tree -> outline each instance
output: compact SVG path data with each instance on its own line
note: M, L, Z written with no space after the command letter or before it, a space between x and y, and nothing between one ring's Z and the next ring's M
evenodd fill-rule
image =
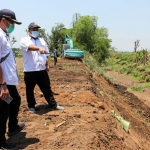
M73 19L72 28L68 29L66 29L63 23L56 23L56 26L52 27L51 34L46 33L44 29L40 29L40 36L43 37L47 44L50 50L53 50L56 46L60 48L61 45L64 44L65 37L65 33L66 34L70 35L73 41L75 49L79 49L88 51L91 54L100 62L104 61L109 55L109 50L110 52L111 44L110 46L111 41L112 40L108 39L108 30L105 28L98 28L97 26L97 22L98 18L95 16L81 16L81 15L76 13L73 17Z
M12 48L13 53L14 53L15 57L22 57L21 50L22 49L16 48ZM13 35L12 39L10 35L10 41L11 47L13 47L13 46L17 41Z
M114 47L111 47L111 51L114 52L116 52L116 48L117 49L114 45Z
M73 19L71 20L73 20L71 24L72 24L72 28L74 29L76 23L79 19L81 16L79 13L75 13L73 16ZM71 34L71 36L72 36L72 35Z
M93 37L95 34L95 33L97 26L97 17L95 16L89 17L91 16L82 16L75 22L74 26L74 30L75 40L78 44L83 45L84 45L85 49L90 52L92 52L93 46Z
M11 41L10 39L10 42L12 48L13 46L17 41L14 36L11 38L10 36Z
M109 57L111 45L110 46L111 41L112 40L108 39L108 32L106 28L97 28L96 31L96 33L93 39L93 48L94 46L92 53L93 51L93 54L97 60L97 61L101 63L101 62L105 61L106 58Z
M22 53L20 48L12 48L13 54L14 52L15 57L22 57Z
M51 52L53 51L56 46L59 47L64 43L64 38L66 33L70 31L69 30L65 28L64 24L62 23L56 23L56 26L52 27L51 32L51 34L45 32L47 31L44 29L39 29L39 33L40 33L39 37L42 37L45 41L46 42L48 47Z
M60 45L64 43L65 32L66 34L65 30L67 30L64 25L63 23L56 23L56 26L52 27L51 34L52 32L51 39L51 43L53 48L55 48L55 47Z
M136 66L138 63L138 58L137 53L137 49L140 45L139 44L140 40L136 40L138 41L135 41L135 45L134 50L136 54L136 61L135 59L136 62Z
M39 29L39 37L43 38L45 41L49 50L51 49L51 41L50 37L51 37L49 33L48 32L47 34L45 29Z
M78 17L78 21L77 19L74 24L73 35L73 39L76 43L73 45L77 46L77 45L83 48L91 54L100 62L104 61L109 55L110 50L111 46L110 44L112 40L108 39L108 30L105 28L104 27L100 28L97 27L97 22L98 18L95 16L80 16L82 17Z
M134 50L136 52L138 47L141 46L139 44L140 40L136 40L138 41L135 41L135 45Z

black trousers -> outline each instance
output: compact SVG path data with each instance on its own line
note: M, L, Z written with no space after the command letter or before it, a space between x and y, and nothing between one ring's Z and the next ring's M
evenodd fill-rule
M11 96L13 99L10 104L8 104L3 100L0 99L0 145L2 145L6 140L5 135L6 131L6 127L7 119L9 118L8 126L8 130L11 132L15 130L17 127L18 121L17 117L18 119L18 115L21 99L18 93L16 86L12 85L7 85L7 87Z
M36 101L34 95L34 89L36 85L37 84L42 92L46 100L50 107L51 108L56 108L57 104L54 98L52 90L51 91L50 80L48 74L46 70L41 70L43 71L26 72L24 72L24 79L26 86L26 95L29 109L30 108L34 108L36 103Z
M54 67L56 65L57 61L57 57L54 56Z

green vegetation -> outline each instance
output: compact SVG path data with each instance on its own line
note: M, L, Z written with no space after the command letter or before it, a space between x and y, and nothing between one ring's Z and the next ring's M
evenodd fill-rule
M105 61L105 59L109 57L109 54L111 46L110 44L112 40L108 39L108 33L107 29L103 27L101 28L97 27L97 19L99 19L95 16L82 16L79 14L75 14L76 17L75 18L72 22L72 27L68 29L67 29L63 23L57 23L56 26L52 27L51 34L48 33L47 34L45 29L40 29L40 37L44 38L47 44L50 51L53 52L54 48L57 46L60 48L58 49L60 54L62 53L61 51L62 45L64 42L65 34L69 34L73 40L74 46L74 48L83 50L89 52L90 56L91 55L100 63Z
M139 91L143 91L145 87L146 88L150 87L149 81L150 83L150 64L148 56L149 56L147 51L148 50L144 49L140 51L136 51L139 46L139 41L138 39L135 43L135 49L133 53L123 53L115 52L115 48L111 47L111 39L108 38L108 32L107 28L103 27L101 27L101 28L97 26L97 22L98 18L95 16L81 16L81 15L77 13L73 15L72 25L71 27L67 29L63 23L56 23L56 26L52 27L51 32L49 33L45 33L48 32L44 29L40 29L40 37L44 38L51 53L57 45L58 47L58 53L62 54L61 49L64 42L65 34L69 34L73 40L74 46L76 49L80 49L84 51L84 57L83 61L85 62L87 66L87 70L93 74L93 70L96 74L102 75L103 76L105 71L110 70L114 70L119 72L130 76L135 80L139 81L140 85L132 86L131 90ZM14 53L16 57L22 57L22 54L19 48L13 48ZM11 42L12 46L16 41L15 37L12 37ZM73 67L74 68L78 66L64 66L67 68ZM110 78L107 80L116 80ZM140 84L143 83L142 85Z
M104 64L100 64L92 55L91 56L89 52L85 51L84 56L83 62L85 63L87 67L86 68L88 72L93 73L95 72L96 74L101 75L103 76L105 71L107 71L104 69L106 69Z
M105 60L103 63L99 63L96 59L89 54L89 52L85 52L85 58L83 59L87 66L87 70L91 73L93 74L94 73L104 76L104 73L109 70L114 70L123 74L125 74L131 77L136 81L138 81L138 84L133 85L129 90L142 92L146 89L144 88L150 88L150 64L147 50L143 50L139 51L131 53L115 52L111 51L110 53L110 57L106 59ZM111 82L112 82L117 79L113 78L108 78L107 76L106 80L111 80Z
M135 86L131 87L131 90L134 91L143 92L144 90L144 86L140 85L139 86Z
M24 75L23 69L20 69L18 72L19 77L20 76Z
M109 70L114 70L119 72L130 76L134 78L133 79L140 81L141 83L148 82L150 81L150 64L147 57L145 61L145 50L143 50L136 53L126 53L112 52L110 57L107 60L106 58L105 67ZM137 59L138 57L138 61Z
M12 48L13 52L16 58L17 57L19 58L22 57L22 53L20 48Z
M70 69L75 69L81 67L79 65L75 65L68 63L67 64L63 64L63 68Z
M150 64L148 56L148 54L147 50L143 50L145 49L142 50L137 52L130 53L116 52L111 52L111 56L107 59L106 58L105 65L105 70L114 70L123 74L125 74L132 77L135 80L140 82L138 83L143 83L138 86L134 86L130 89L136 91L143 91L145 87L146 88L149 88L150 86L149 81L150 83Z
M87 52L99 63L106 61L104 60L110 56L111 43L111 39L108 38L108 32L107 28L103 27L98 27L97 24L98 18L95 16L88 16L90 15L85 16L81 16L81 15L76 13L76 14L73 15L73 19L74 18L71 23L72 25L71 27L67 29L63 23L55 23L56 25L55 27L54 25L49 33L44 29L39 29L40 34L38 35L41 37L45 40L50 51L52 53L56 46L58 47L58 52L61 56L62 52L62 44L64 44L65 36L67 34L72 38L75 50L76 49L80 49L83 51ZM16 57L21 57L21 55L17 47L13 49ZM11 44L13 47L13 44L17 42L14 36L11 39Z

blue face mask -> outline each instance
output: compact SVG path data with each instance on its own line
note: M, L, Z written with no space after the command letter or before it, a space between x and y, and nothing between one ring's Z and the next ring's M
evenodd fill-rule
M39 32L37 31L32 31L32 36L33 38L37 38L39 36Z

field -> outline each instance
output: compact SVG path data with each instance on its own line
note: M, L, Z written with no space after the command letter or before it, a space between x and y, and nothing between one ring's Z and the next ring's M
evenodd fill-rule
M58 104L62 105L65 109L61 111L49 111L46 107L46 102L41 92L37 86L35 89L35 96L37 103L37 107L39 107L40 111L34 114L29 113L28 111L25 92L25 87L23 77L21 61L22 60L18 59L19 69L18 68L20 83L18 87L17 87L22 99L19 115L19 122L23 122L26 124L26 128L22 131L14 136L8 139L8 141L13 142L17 144L17 149L34 150L34 149L43 150L122 150L120 149L129 150L148 150L150 146L150 106L144 102L144 101L133 94L128 92L126 86L107 81L102 77L94 73L89 73L86 69L86 65L79 61L75 60L59 59L56 67L53 66L53 60L50 60L50 69L49 74L51 81L51 86ZM130 123L129 132L125 132L120 122L115 118L111 112L111 110L115 110L116 113Z

